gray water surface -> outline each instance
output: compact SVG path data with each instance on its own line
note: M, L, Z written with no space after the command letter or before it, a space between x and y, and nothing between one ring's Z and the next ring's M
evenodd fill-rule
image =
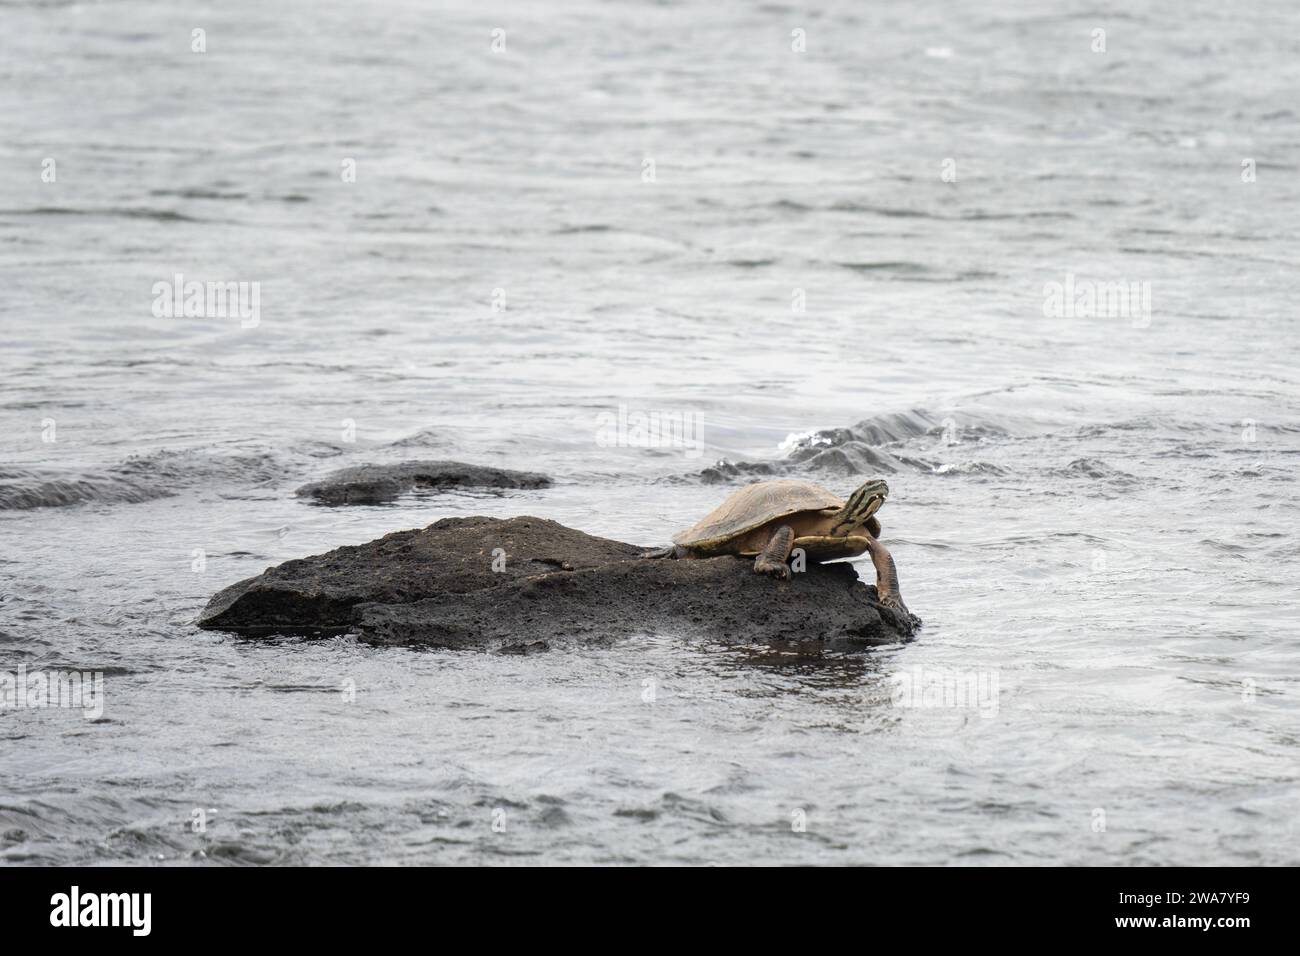
M1291 3L1030 4L686 3L230 3L215 7L162 3L0 3L0 621L0 669L103 671L103 716L56 708L0 710L0 860L9 863L525 863L1300 864L1299 374L1296 363L1300 17ZM655 545L714 506L736 485L698 478L714 462L769 462L858 423L893 492L880 516L922 631L916 643L852 656L786 646L720 647L674 632L524 657L369 649L350 638L257 642L198 630L192 622L212 592L271 565L454 515L543 515L596 534ZM292 496L294 487L340 466L442 457L551 473L550 490L407 497L390 507L318 508ZM260 284L257 324L226 316L156 317L153 287L175 277ZM619 408L698 415L703 449L604 446L599 417ZM1049 284L1136 288L1135 308L1052 309ZM908 679L974 681L982 697L906 707L897 689ZM834 455L811 477L844 494L865 476Z

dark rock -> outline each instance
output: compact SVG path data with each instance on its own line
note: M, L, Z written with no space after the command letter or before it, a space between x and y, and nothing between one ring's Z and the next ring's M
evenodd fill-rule
M459 594L486 589L495 589L541 574L568 568L590 567L636 558L642 550L632 545L597 538L544 519L528 517L500 520L481 517L445 518L425 528L395 532L362 545L340 547L325 554L286 562L225 589L212 598L198 620L201 627L252 633L305 633L349 630L354 622L353 608L360 603L402 604L445 593ZM495 550L505 551L504 571L493 571Z
M217 593L199 617L199 627L251 635L356 632L365 643L484 649L523 654L566 643L604 643L636 633L666 630L736 642L819 641L845 649L898 641L911 635L912 625L877 604L875 588L861 582L850 564L814 565L785 583L752 573L749 560L727 557L704 560L640 559L641 547L592 536L542 518L448 518L422 529L398 532L366 544L340 548L323 555L287 562Z
M346 468L297 489L296 495L311 498L319 503L329 505L360 504L377 504L391 501L403 494L419 489L487 488L502 489L540 488L551 485L551 479L544 475L448 461L411 461L395 464L370 464Z
M463 648L472 647L522 653L565 643L605 643L632 634L667 630L738 643L781 641L822 641L843 648L895 642L903 636L884 624L872 588L861 583L850 565L815 566L785 583L751 573L750 561L725 557L690 561L657 560L629 561L586 569L540 575L509 587L458 594L445 593L408 604L366 604L357 608L357 628L367 643Z

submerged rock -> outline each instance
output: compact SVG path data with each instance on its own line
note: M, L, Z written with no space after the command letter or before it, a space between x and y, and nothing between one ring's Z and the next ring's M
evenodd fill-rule
M548 487L552 480L545 475L448 461L409 461L395 464L367 464L343 469L297 489L296 495L309 498L326 505L371 504L389 502L406 493L419 489L484 488L514 489Z
M226 588L213 597L200 616L199 627L248 635L357 633L364 642L521 652L569 643L604 643L633 634L668 630L736 642L821 641L846 649L907 639L912 625L877 604L875 588L860 581L849 564L814 565L785 583L752 573L748 559L656 560L639 558L643 548L586 534L545 519L526 516L502 520L484 517L448 518L421 529L393 533L375 541L285 563Z

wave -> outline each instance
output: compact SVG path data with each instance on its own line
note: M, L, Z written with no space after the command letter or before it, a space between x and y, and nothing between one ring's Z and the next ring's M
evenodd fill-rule
M1124 483L1134 482L1138 480L1135 476L1118 469L1097 458L1081 458L1073 461L1063 467L1054 469L1049 473L1061 477L1080 477Z
M99 470L59 471L10 467L0 471L0 510L25 510L48 507L62 507L90 503L138 503L174 495L184 488L198 485L215 486L237 482L241 485L264 485L283 480L290 471L278 458L267 453L214 454L208 450L165 450L147 455L133 456L119 464Z
M175 222L198 223L206 220L171 210L143 208L139 207L78 208L49 206L42 206L23 209L0 209L0 216L71 216L140 219L161 222Z
M0 472L0 510L21 510L48 507L58 507L91 502L137 503L165 496L172 493L166 489L108 474L62 474L10 468Z
M998 477L1007 475L1006 470L989 462L981 461L970 461L966 462L948 462L931 464L928 470L933 474L947 476L991 476Z
M445 446L449 443L444 431L433 428L426 428L418 431L413 434L388 443L388 447L396 449L411 448L433 448Z
M1007 435L1006 430L991 422L947 417L940 419L922 408L867 418L850 427L824 429L788 437L779 447L787 453L785 458L766 461L720 461L691 477L706 483L724 483L740 479L779 477L802 474L819 474L843 477L871 474L891 474L906 471L937 474L966 475L1003 475L1006 471L990 462L975 461L947 463L905 453L902 446L913 439L952 436L947 444L955 445L972 438L978 440Z

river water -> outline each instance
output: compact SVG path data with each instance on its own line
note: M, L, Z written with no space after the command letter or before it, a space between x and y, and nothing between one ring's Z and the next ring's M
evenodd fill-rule
M53 707L0 709L0 860L9 863L499 863L1300 864L1299 372L1296 363L1300 17L1290 3L1153 5L825 3L818 10L775 3L230 3L198 11L164 3L0 3L0 672L101 672L103 713ZM880 515L910 607L926 621L915 643L849 656L790 646L717 646L678 632L523 657L369 648L352 639L247 641L192 625L211 593L270 565L454 515L543 515L596 534L656 545L710 509L754 470L713 465L770 462L844 493L879 469L893 491ZM319 508L293 497L293 488L340 466L421 458L451 459L549 472L549 490L408 497L389 507ZM175 280L257 284L256 311L184 316L158 307ZM686 416L698 444L609 443L600 423L628 415Z

